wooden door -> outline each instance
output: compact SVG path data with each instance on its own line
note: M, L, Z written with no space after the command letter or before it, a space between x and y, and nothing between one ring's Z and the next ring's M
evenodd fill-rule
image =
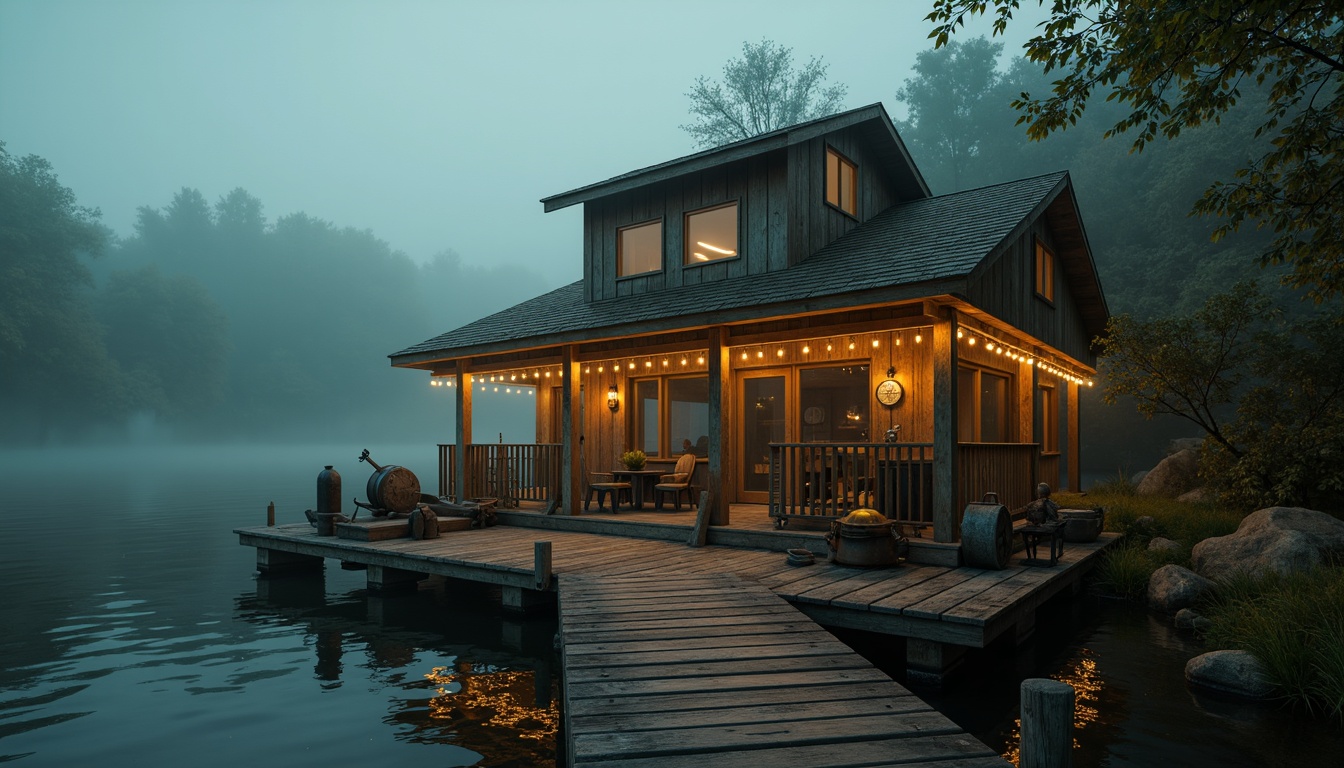
M792 438L792 372L787 369L763 369L739 372L735 386L738 393L738 432L736 440L737 456L738 501L750 503L768 503L770 486L770 443L789 442Z

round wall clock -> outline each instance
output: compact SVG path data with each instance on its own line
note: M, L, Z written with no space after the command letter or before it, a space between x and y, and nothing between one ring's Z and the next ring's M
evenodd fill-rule
M880 383L876 389L876 398L883 406L892 407L899 403L903 396L903 388L900 383L893 379L887 379Z
M803 416L804 424L813 425L819 424L824 421L825 413L821 407L813 406L804 410Z

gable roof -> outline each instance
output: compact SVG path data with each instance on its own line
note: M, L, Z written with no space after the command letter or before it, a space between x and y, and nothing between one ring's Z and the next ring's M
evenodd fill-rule
M996 256L1029 223L1062 197L1077 219L1068 173L1061 172L930 198L918 199L894 205L789 269L666 290L653 301L645 295L586 302L581 280L390 355L393 365L407 365L480 354L767 317L801 311L840 308L866 302L888 302L964 292L966 280L980 264ZM1099 333L1107 316L1104 300L1084 317L1090 333ZM1101 294L1094 268L1081 268L1067 278L1089 280Z
M622 191L737 161L802 142L844 128L856 128L873 147L876 161L894 182L902 199L929 198L930 192L881 102L787 127L630 172L542 199L545 213Z

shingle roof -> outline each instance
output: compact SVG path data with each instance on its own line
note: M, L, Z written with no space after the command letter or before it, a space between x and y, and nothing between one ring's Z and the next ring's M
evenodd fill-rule
M935 197L904 202L887 209L790 269L659 291L656 302L643 295L586 302L581 280L390 355L394 364L421 359L427 354L447 358L485 351L504 342L513 348L553 343L611 336L603 330L666 318L686 318L688 327L696 325L695 318L751 308L753 316L768 317L779 312L770 307L865 291L897 288L964 278L1065 187L1067 172L1056 173Z

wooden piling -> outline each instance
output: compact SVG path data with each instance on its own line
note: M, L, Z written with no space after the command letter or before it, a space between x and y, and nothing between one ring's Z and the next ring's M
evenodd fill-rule
M701 491L696 521L689 537L688 544L693 547L702 547L706 545L708 529L713 511L710 502L711 495L709 491Z
M1019 768L1072 768L1074 689L1065 683L1053 679L1025 679L1020 686L1021 734Z
M267 527L274 527L275 523L275 506L273 501L268 504L267 513Z
M534 542L534 579L535 589L539 591L549 591L552 574L552 543L547 541Z

